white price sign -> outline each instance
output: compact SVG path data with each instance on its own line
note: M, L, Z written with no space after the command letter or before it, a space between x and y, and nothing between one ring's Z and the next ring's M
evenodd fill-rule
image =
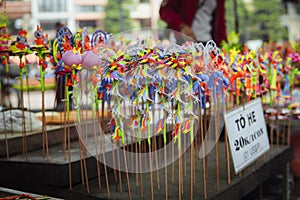
M225 121L228 133L229 142L235 170L236 174L248 166L253 162L259 157L269 150L270 146L263 112L262 108L261 99L259 98L254 100L253 100L245 105L231 111L230 111L225 114Z

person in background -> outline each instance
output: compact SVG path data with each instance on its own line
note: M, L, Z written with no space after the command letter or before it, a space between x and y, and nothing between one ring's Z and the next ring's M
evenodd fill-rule
M160 14L160 18L167 23L168 27L173 30L177 31L188 36L196 41L205 43L210 40L214 40L219 47L222 41L226 39L225 10L225 0L189 0L185 1L179 0L164 0L161 4L159 12Z

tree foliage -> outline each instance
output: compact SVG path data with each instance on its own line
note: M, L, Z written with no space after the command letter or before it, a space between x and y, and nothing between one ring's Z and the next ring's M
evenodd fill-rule
M249 32L250 37L253 38L261 38L265 40L273 40L275 41L285 39L287 38L287 32L286 28L282 26L280 22L280 17L285 14L284 13L284 7L280 0L271 0L265 1L257 0L253 0L254 12L251 13L250 20L250 24L251 28Z
M238 24L239 28L238 33L241 37L241 42L244 42L246 40L257 39L261 39L265 41L270 40L274 40L276 41L286 39L288 34L286 28L280 24L280 19L283 14L284 16L284 7L280 0L270 0L266 1L258 0L252 0L252 5L246 4L244 0L236 0L237 4L237 14ZM226 16L226 25L228 36L235 29L234 0L225 0Z
M244 0L236 0L237 4L237 12L238 30L238 34L242 37L242 41L241 42L247 37L248 18L248 10L246 9L246 5L244 2ZM227 35L229 35L233 32L236 32L236 24L235 22L236 20L234 8L234 0L229 0L225 1L226 23Z
M109 0L108 2L107 0L107 4L105 7L105 11L106 15L103 21L103 27L105 31L111 33L116 34L126 30L128 30L132 27L129 10L124 6L124 0Z

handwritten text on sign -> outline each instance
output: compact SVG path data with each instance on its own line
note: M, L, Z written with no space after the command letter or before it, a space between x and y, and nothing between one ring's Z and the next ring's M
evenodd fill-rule
M234 110L230 111L225 114L225 121L228 133L229 141L234 164L235 172L238 173L249 165L253 162L260 156L270 149L269 142L264 116L261 104L261 100L262 99L258 98L245 105Z

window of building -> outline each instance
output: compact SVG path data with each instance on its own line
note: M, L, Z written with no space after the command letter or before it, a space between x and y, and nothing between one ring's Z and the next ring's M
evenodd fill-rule
M67 9L66 0L59 0L43 1L42 0L38 1L39 3L39 11L42 12L57 12L66 11Z
M95 20L82 20L80 21L79 22L79 27L82 27L80 28L85 27L96 27L97 25Z
M75 6L74 9L76 12L102 12L104 11L104 7L102 6L98 6L94 5L90 6L89 5L86 5L82 6Z

